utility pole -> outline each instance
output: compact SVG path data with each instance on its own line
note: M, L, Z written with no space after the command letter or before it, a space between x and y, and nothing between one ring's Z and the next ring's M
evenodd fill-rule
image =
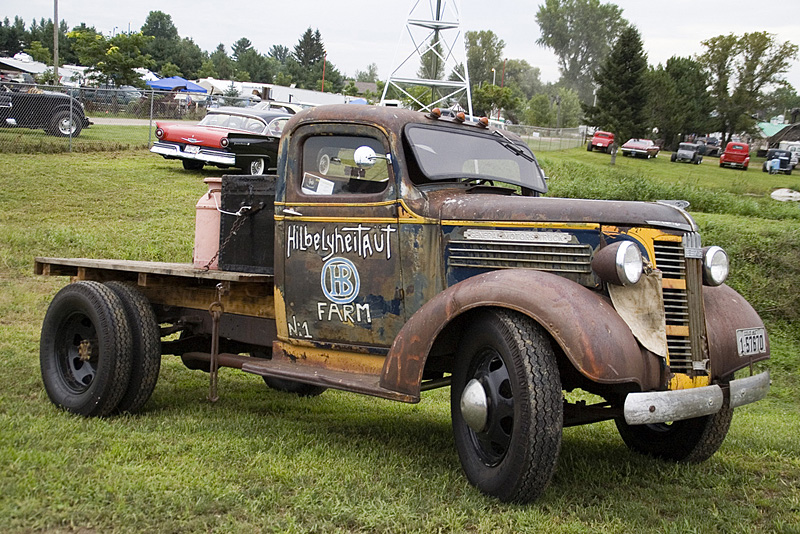
M53 31L54 47L53 45L54 55L53 69L54 75L54 84L58 86L59 82L58 68L59 60L59 50L58 46L59 42L59 29L58 6L58 0L54 0L54 26Z

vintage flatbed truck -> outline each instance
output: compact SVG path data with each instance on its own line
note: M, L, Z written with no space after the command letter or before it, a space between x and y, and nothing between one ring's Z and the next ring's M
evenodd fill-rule
M564 426L614 419L624 442L633 450L676 461L702 461L716 452L728 430L734 408L764 398L769 388L769 371L755 372L754 363L769 357L768 337L759 316L741 296L727 285L728 257L720 247L703 247L694 219L676 204L546 198L546 178L530 148L519 137L455 117L368 106L325 106L297 114L287 123L280 145L277 176L223 177L218 269L179 264L91 259L36 258L36 273L73 277L53 299L43 322L40 357L44 384L52 402L68 411L91 417L141 409L155 386L162 353L180 355L188 368L209 370L214 398L218 365L263 376L270 387L309 396L334 388L410 403L420 402L422 390L450 386L454 442L467 477L479 490L505 501L529 502L541 494L555 470ZM593 404L566 400L571 390L584 390L603 399Z

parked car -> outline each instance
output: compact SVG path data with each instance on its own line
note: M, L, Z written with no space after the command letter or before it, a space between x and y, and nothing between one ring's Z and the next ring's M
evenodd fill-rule
M671 159L670 157L671 162L687 162L696 164L700 164L702 162L701 145L697 143L691 143L685 142L679 144L678 150L672 154Z
M35 129L42 129L50 135L65 137L70 136L77 137L82 130L91 124L84 111L84 106L77 99L65 94L48 91L43 91L34 85L5 82L0 85L0 127L19 127Z
M597 130L593 135L587 146L587 151L591 151L594 149L606 152L610 151L610 146L614 143L615 137L614 133Z
M719 156L721 151L720 141L717 137L699 137L694 141L700 145L700 154L707 156Z
M241 132L259 136L280 137L283 127L291 116L286 112L233 107L222 107L209 110L205 118L197 125L157 122L156 136L159 140L151 147L151 152L162 155L165 159L181 159L185 170L201 170L207 163L222 168L236 167L253 174L262 174L275 168L277 163L277 142L266 144L274 147L274 152L266 153L242 154L238 155L231 150L229 136L230 132ZM240 135L237 142L243 142Z
M92 103L101 106L111 106L116 102L117 105L124 106L131 102L139 101L143 97L143 93L136 87L128 85L123 85L118 87L111 85L102 85L98 87L84 87L80 88L81 99L87 103Z
M660 149L651 139L644 139L632 138L622 145L621 149L623 156L644 157L646 158L657 157Z
M776 149L769 149L766 155L766 159L762 166L762 171L772 174L781 173L791 175L793 169L792 160L792 154L788 150Z
M749 144L738 142L729 142L720 158L719 166L723 167L740 168L746 171L749 165L750 158L749 153Z
M792 157L791 161L793 169L795 168L800 161L800 142L796 141L780 141L777 148L789 151Z

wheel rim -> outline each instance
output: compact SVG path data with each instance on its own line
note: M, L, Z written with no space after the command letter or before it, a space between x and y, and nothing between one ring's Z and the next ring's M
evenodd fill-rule
M58 331L57 338L56 356L60 374L69 390L76 394L81 394L88 390L95 378L99 359L99 348L97 332L94 325L87 315L80 313L73 313L63 322Z
M250 175L258 175L263 174L264 168L264 159L260 158L253 160L250 164Z
M74 132L74 126L72 121L70 117L65 117L59 121L59 130L61 134L68 135Z
M508 368L499 353L493 349L487 348L476 355L476 365L472 377L482 385L486 395L488 407L486 422L483 431L477 432L468 426L468 431L474 447L484 464L488 466L496 466L505 458L510 445L514 424L514 408L513 395Z

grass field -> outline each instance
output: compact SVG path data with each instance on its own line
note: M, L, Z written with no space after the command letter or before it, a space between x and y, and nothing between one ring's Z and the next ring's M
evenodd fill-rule
M207 403L207 374L186 370L177 358L165 357L156 391L140 415L86 420L55 409L46 398L37 366L39 329L50 299L68 280L32 275L32 258L37 255L99 257L187 262L191 259L195 201L207 190L201 179L217 172L187 173L178 164L139 150L105 153L0 155L0 312L0 522L1 533L201 532L449 532L504 533L761 532L800 533L800 330L795 326L800 303L800 207L769 200L771 188L800 186L800 178L761 174L759 165L746 172L718 168L712 157L699 166L672 164L664 155L652 161L622 158L610 169L607 156L580 148L541 156L552 194L601 198L689 198L707 244L720 244L732 253L733 269L730 283L752 301L766 321L771 335L773 386L767 400L737 410L728 438L715 456L701 465L676 465L629 453L611 422L566 429L555 480L540 500L529 506L503 505L472 488L462 474L450 430L448 389L428 391L419 405L406 405L332 390L308 400L267 389L260 378L225 368L221 374L219 403Z

